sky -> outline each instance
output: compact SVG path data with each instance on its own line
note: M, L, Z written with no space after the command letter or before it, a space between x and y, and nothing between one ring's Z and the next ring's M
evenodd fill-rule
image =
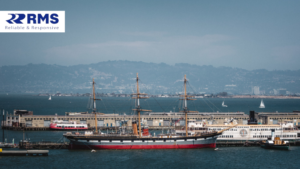
M111 60L122 60L164 63L171 65L178 63L186 63L200 65L211 65L217 67L224 66L252 70L256 69L279 70L299 70L300 56L300 0L294 0L254 0L250 1L230 0L216 0L212 1L206 0L187 0L183 1L171 0L110 0L74 0L70 1L54 0L0 0L0 10L64 10L66 15L66 33L0 33L0 66L9 65L25 65L30 63L37 64L43 63L69 66L81 64L88 64Z

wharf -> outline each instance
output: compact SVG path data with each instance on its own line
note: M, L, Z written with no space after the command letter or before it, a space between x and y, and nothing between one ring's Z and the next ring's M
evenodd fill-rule
M7 130L26 131L70 131L69 129L52 130L48 127L24 127L6 126L2 126L2 129ZM172 129L175 127L165 126L149 126L148 128L151 130L161 130ZM98 127L98 129L103 130L111 130L118 131L119 129L119 127L114 126L112 127ZM95 130L95 127L90 127L86 130L81 130L79 131ZM77 131L77 129L73 129L75 130L71 130L71 132L72 131ZM127 127L127 129L131 129L131 125L130 127Z
M243 146L247 147L254 146L260 146L260 142L255 141L257 142L240 141L225 141L221 140L223 141L217 141L216 146L219 147L239 147Z
M7 126L2 126L2 129L5 130L14 130L19 131L21 130L24 131L22 130L27 131L46 131L51 129L48 127L23 127Z
M221 140L223 141L217 141L216 146L219 147L247 147L260 146L261 142L262 141L225 141ZM300 141L296 140L298 141L289 141L290 146L300 146Z
M12 150L14 151L8 150L4 150L0 149L0 156L37 156L41 155L44 156L48 156L49 150Z
M56 120L62 120L65 122L75 122L78 124L87 124L89 129L93 129L95 126L95 121L97 121L97 125L101 130L112 129L116 126L118 128L125 123L127 127L132 127L132 122L137 120L137 116L135 115L106 114L97 113L97 120L95 120L95 114L84 114L81 112L66 112L65 115L33 115L33 112L22 110L15 110L13 114L6 114L4 119L1 123L2 129L13 130L38 131L49 130L50 124ZM141 120L151 129L155 130L163 129L174 125L179 126L184 126L185 121L184 118L185 114L181 112L152 112L148 113L145 113L140 116ZM229 119L235 119L238 124L246 124L249 119L249 115L242 112L196 112L188 114L188 120L199 121L206 121L207 124L224 124L224 122L228 122ZM278 124L288 120L293 121L294 125L300 125L300 111L294 111L292 112L255 112L255 117L259 124L265 124L267 125ZM27 112L25 114L21 112Z
M44 142L20 142L19 144L19 148L22 149L67 149L69 145L69 143L67 142L58 143L56 142L42 141Z
M16 144L8 143L1 143L0 141L0 148L15 148L18 146Z

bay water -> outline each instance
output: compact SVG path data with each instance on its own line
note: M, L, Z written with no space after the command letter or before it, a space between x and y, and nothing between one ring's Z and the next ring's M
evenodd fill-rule
M289 151L267 150L257 147L221 147L217 150L212 149L156 150L97 150L96 154L88 150L68 150L64 149L58 150L50 150L49 156L4 157L0 157L0 168L6 168L75 168L139 168L296 168L300 167L300 163L298 159L300 154L300 147L291 147ZM12 113L14 109L33 111L34 115L52 115L56 114L65 116L65 112L79 112L88 111L87 106L89 98L85 97L53 97L50 102L47 97L28 95L2 95L0 97L0 109ZM296 99L263 99L266 109L258 109L261 99L231 99L207 98L189 102L188 105L190 110L196 110L202 112L244 112L248 114L250 110L261 112L291 112L295 110L300 110L300 100ZM96 103L98 111L103 113L134 114L131 110L134 106L134 100L127 98L123 98L107 97ZM151 99L141 100L142 109L150 109L154 112L163 112L178 111L182 104L177 98L149 98ZM63 141L62 131L26 131L24 135L32 141ZM11 131L5 130L5 137L10 142L14 139L16 144L23 138L23 131ZM223 100L228 107L221 107ZM0 139L2 142L2 130L1 128Z

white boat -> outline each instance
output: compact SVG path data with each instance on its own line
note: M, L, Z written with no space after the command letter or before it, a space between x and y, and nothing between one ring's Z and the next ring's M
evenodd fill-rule
M50 95L48 100L51 100L51 95Z
M53 121L50 125L50 129L53 130L87 130L88 128L87 124L82 124L84 123L77 124L76 121L68 121L57 120Z
M259 108L265 108L265 106L263 100L261 100L261 102Z
M53 130L87 130L88 128L87 124L80 123L78 124L77 125L76 121L68 121L58 120L57 117L57 113L56 116L54 120L50 125L50 129Z
M224 100L222 103L222 107L227 107L229 106L225 105Z
M223 134L218 136L217 140L220 141L258 141L265 140L271 136L270 131L274 130L274 136L282 138L282 140L296 140L300 139L300 132L297 128L293 123L293 121L284 121L283 123L279 124L254 125L250 124L237 124L235 119L228 123L221 125L211 125L204 121L192 121L192 120L188 122L188 131L189 135L195 135L195 134L208 132L217 131L217 132L230 127L236 126L226 131L223 131ZM176 135L184 135L186 130L182 129L183 130L176 130Z

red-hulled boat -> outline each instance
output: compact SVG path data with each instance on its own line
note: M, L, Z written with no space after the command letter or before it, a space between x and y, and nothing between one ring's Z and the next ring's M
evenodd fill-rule
M141 130L140 111L151 111L149 110L145 110L140 107L139 99L148 98L145 93L140 93L138 83L139 79L137 75L137 93L135 93L133 98L137 100L137 106L135 110L138 115L138 126L136 121L132 123L132 133L127 133L121 132L117 134L105 134L97 132L97 121L95 121L96 127L95 132L86 132L83 134L76 132L75 134L68 132L63 136L70 140L69 148L72 149L176 149L199 148L216 148L216 140L218 135L221 135L224 130L218 132L214 131L210 132L199 132L192 135L188 135L187 120L187 114L193 111L189 111L187 107L187 100L192 100L192 96L188 96L186 92L186 82L187 84L186 75L184 78L184 84L185 88L184 95L180 96L184 99L184 105L183 112L185 112L186 135L184 136L176 135L176 133L170 134L162 134L155 136L150 136L148 129ZM95 119L97 119L96 114L95 100L97 100L94 95L94 107ZM93 82L93 92L95 94L94 85L94 79Z
M53 130L87 130L88 128L87 124L82 124L84 123L77 124L76 121L71 121L67 122L59 120L57 120L53 121L50 125L50 129Z

